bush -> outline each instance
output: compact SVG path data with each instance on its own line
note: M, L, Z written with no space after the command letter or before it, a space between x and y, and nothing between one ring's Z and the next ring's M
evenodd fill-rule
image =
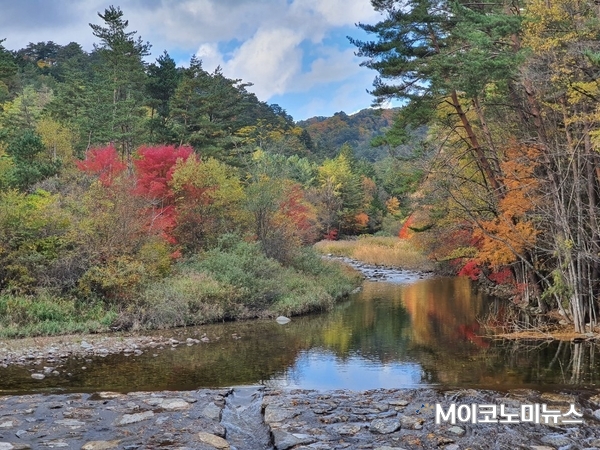
M153 283L144 290L136 305L125 310L124 315L129 325L136 327L161 328L194 325L222 320L269 316L302 314L311 311L329 309L338 298L349 293L359 282L360 276L334 263L326 263L310 248L298 252L290 267L286 267L264 255L259 244L243 242L238 236L228 235L220 240L219 247L199 255L179 265L177 274L162 281Z
M50 335L83 332L96 332L107 331L117 316L115 310L106 310L100 303L85 303L72 299L58 297L42 293L36 297L8 295L0 295L0 337L20 337L34 335Z
M235 315L235 305L239 295L234 287L217 281L208 274L187 271L179 275L151 284L145 288L136 305L127 311L131 324L135 327L142 326L148 328L165 328L201 324L231 318Z

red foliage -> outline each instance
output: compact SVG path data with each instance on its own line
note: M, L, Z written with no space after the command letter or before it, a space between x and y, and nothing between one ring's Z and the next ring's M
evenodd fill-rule
M483 339L479 334L480 326L477 322L470 325L466 324L459 325L458 330L459 334L469 341L481 348L488 348L490 345L488 341Z
M413 223L415 219L413 214L411 214L405 221L399 232L398 238L403 239L408 239L410 236L410 231L409 227L412 226Z
M489 279L497 284L513 284L514 280L513 275L509 267L505 267L500 270L490 274L488 277Z
M126 166L120 159L116 149L112 146L107 146L109 147L90 149L86 154L86 159L82 161L77 161L76 164L81 171L98 176L102 185L106 187L110 186L115 177L125 170Z
M280 205L280 211L287 217L291 219L297 229L303 231L309 230L312 226L311 218L313 215L310 208L305 201L303 192L299 185L295 185L290 190L286 198Z
M334 228L331 228L329 232L325 234L324 238L328 240L337 240L338 234L338 229Z
M148 228L160 232L167 241L174 244L176 240L172 233L177 224L177 211L175 207L175 195L169 184L172 178L178 160L186 160L194 153L190 147L159 146L161 147L143 147L138 150L139 158L134 163L136 169L137 181L134 193L151 201L153 205L148 209L149 221Z
M458 273L459 276L468 276L471 280L476 281L481 273L481 270L478 266L477 262L473 260L469 260Z
M143 147L138 150L139 159L134 162L137 174L137 182L136 193L150 199L160 199L164 201L171 198L173 194L168 184L172 177L177 160L186 160L193 154L193 150L188 147L161 146L159 147Z

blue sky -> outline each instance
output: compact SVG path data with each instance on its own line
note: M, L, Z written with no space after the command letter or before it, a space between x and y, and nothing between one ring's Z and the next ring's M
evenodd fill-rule
M355 49L345 37L365 38L364 33L354 25L358 22L375 23L382 17L373 10L369 0L123 0L112 2L96 0L19 0L0 0L0 38L6 38L5 47L18 50L30 42L51 41L64 45L74 40L90 51L95 40L88 23L102 23L97 15L110 5L120 6L130 24L130 29L152 44L152 56L156 57L166 50L181 65L187 64L194 53L201 58L205 69L211 71L220 64L226 76L253 83L249 89L261 100L280 105L297 120L319 115L328 116L342 110L349 114L370 106L372 98L367 92L376 74L371 70L360 66L361 59L354 55Z

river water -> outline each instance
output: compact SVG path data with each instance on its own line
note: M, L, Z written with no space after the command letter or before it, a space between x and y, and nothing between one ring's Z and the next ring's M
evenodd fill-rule
M435 277L424 279L414 276L393 283L366 281L361 290L329 312L294 318L284 326L271 320L219 324L161 332L162 336L172 336L183 341L188 337L197 338L206 335L210 342L198 345L148 349L140 356L112 355L90 359L71 358L60 369L61 375L40 381L30 379L31 367L11 366L0 370L0 392L49 391L96 391L179 390L226 386L263 384L272 387L363 390L375 388L398 388L427 386L489 388L499 390L528 387L542 390L594 388L600 386L600 353L598 345L592 343L524 342L514 343L484 339L477 320L502 307L499 300L490 299L475 291L467 278Z

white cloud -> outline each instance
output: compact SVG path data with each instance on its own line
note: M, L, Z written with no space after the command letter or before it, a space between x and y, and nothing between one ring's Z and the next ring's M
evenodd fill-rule
M302 53L298 47L303 38L292 30L280 28L267 30L261 29L250 39L245 42L234 54L232 59L226 63L225 68L245 80L255 83L253 90L259 98L269 98L274 95L284 93L288 90L290 81L301 68Z
M297 91L307 91L312 87L319 84L326 84L334 82L338 82L353 76L361 71L360 62L351 49L343 51L339 51L332 48L326 48L322 50L325 55L316 59L311 64L310 72L297 74L297 77L293 86L290 86L290 90Z
M368 22L376 19L379 15L374 10L369 1L359 0L295 0L292 7L316 12L321 15L326 22L332 26L338 26L351 25L358 22Z
M220 64L226 76L255 84L250 89L262 100L288 93L307 93L306 103L319 108L334 107L341 109L352 110L357 98L371 102L367 94L350 93L351 85L361 92L370 86L375 73L359 66L360 60L344 42L331 43L331 32L344 27L351 27L357 22L372 23L381 17L374 11L369 0L120 0L119 4L130 23L130 30L136 30L141 37L153 45L152 52L156 56L166 49L180 59L195 52L203 61L203 67L210 71ZM27 43L52 40L60 44L76 41L90 51L95 40L88 23L102 23L96 12L103 12L108 5L105 0L54 1L38 0L21 0L4 9L0 17L0 27L7 38L6 47L14 49L24 47ZM347 86L339 91L333 99L311 101L308 97L313 89L331 85L330 94L334 95L336 82ZM226 55L218 50L224 45L228 47ZM358 87L354 84L368 79L368 83ZM232 48L233 42L240 42L238 48ZM310 55L303 52L310 46ZM315 58L306 65L307 58Z

